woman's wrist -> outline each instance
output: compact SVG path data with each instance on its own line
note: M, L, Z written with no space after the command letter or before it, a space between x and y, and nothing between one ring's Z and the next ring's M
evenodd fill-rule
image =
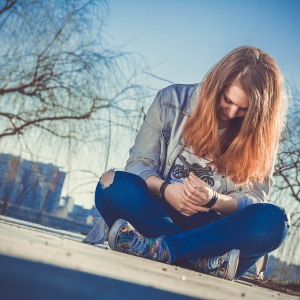
M165 198L165 191L167 187L170 183L165 181L161 184L159 194L159 200L164 200Z
M161 177L155 176L150 176L145 180L148 187L153 196L158 197L159 197L159 195L161 184L165 181L160 178Z
M213 191L213 195L211 199L204 205L203 206L203 207L210 208L214 206L218 199L218 194L215 190L211 190Z
M218 198L214 205L211 206L212 209L219 213L224 215L228 215L232 213L237 210L238 205L238 201L236 197L228 195L218 193Z

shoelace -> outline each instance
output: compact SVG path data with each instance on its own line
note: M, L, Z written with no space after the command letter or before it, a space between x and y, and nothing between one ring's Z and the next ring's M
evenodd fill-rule
M140 256L142 256L146 250L147 246L148 248L148 243L147 239L146 239L142 237L142 241L141 239L140 241L137 235L138 234L134 234L134 236L131 245L132 250L133 250Z

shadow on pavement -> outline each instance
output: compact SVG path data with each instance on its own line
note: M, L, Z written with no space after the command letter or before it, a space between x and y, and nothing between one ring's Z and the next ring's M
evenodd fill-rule
M58 300L62 299L67 300L85 299L83 300L94 299L141 299L145 300L168 299L197 299L191 297L154 288L105 277L45 264L2 255L0 255L0 299L7 300L27 299Z

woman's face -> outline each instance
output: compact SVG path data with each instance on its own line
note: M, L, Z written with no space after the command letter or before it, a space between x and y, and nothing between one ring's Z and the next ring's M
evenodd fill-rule
M223 128L227 127L232 119L240 117L241 118L245 117L249 104L249 98L242 89L242 88L236 85L231 85L224 89L221 97L218 108L217 115L219 123L219 128Z

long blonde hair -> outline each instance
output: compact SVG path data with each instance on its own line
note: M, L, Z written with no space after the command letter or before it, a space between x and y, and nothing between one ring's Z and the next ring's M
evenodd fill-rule
M205 156L211 158L211 165L215 166L218 171L227 175L237 184L256 182L261 182L270 171L274 160L283 126L286 108L286 99L280 72L274 59L264 51L250 46L245 46L234 49L212 68L202 82L197 107L188 120L183 129L183 136L188 146L191 146L198 157ZM242 88L249 98L249 106L245 117L233 119L220 140L218 136L218 126L217 111L221 95L225 88L231 85L237 85Z

